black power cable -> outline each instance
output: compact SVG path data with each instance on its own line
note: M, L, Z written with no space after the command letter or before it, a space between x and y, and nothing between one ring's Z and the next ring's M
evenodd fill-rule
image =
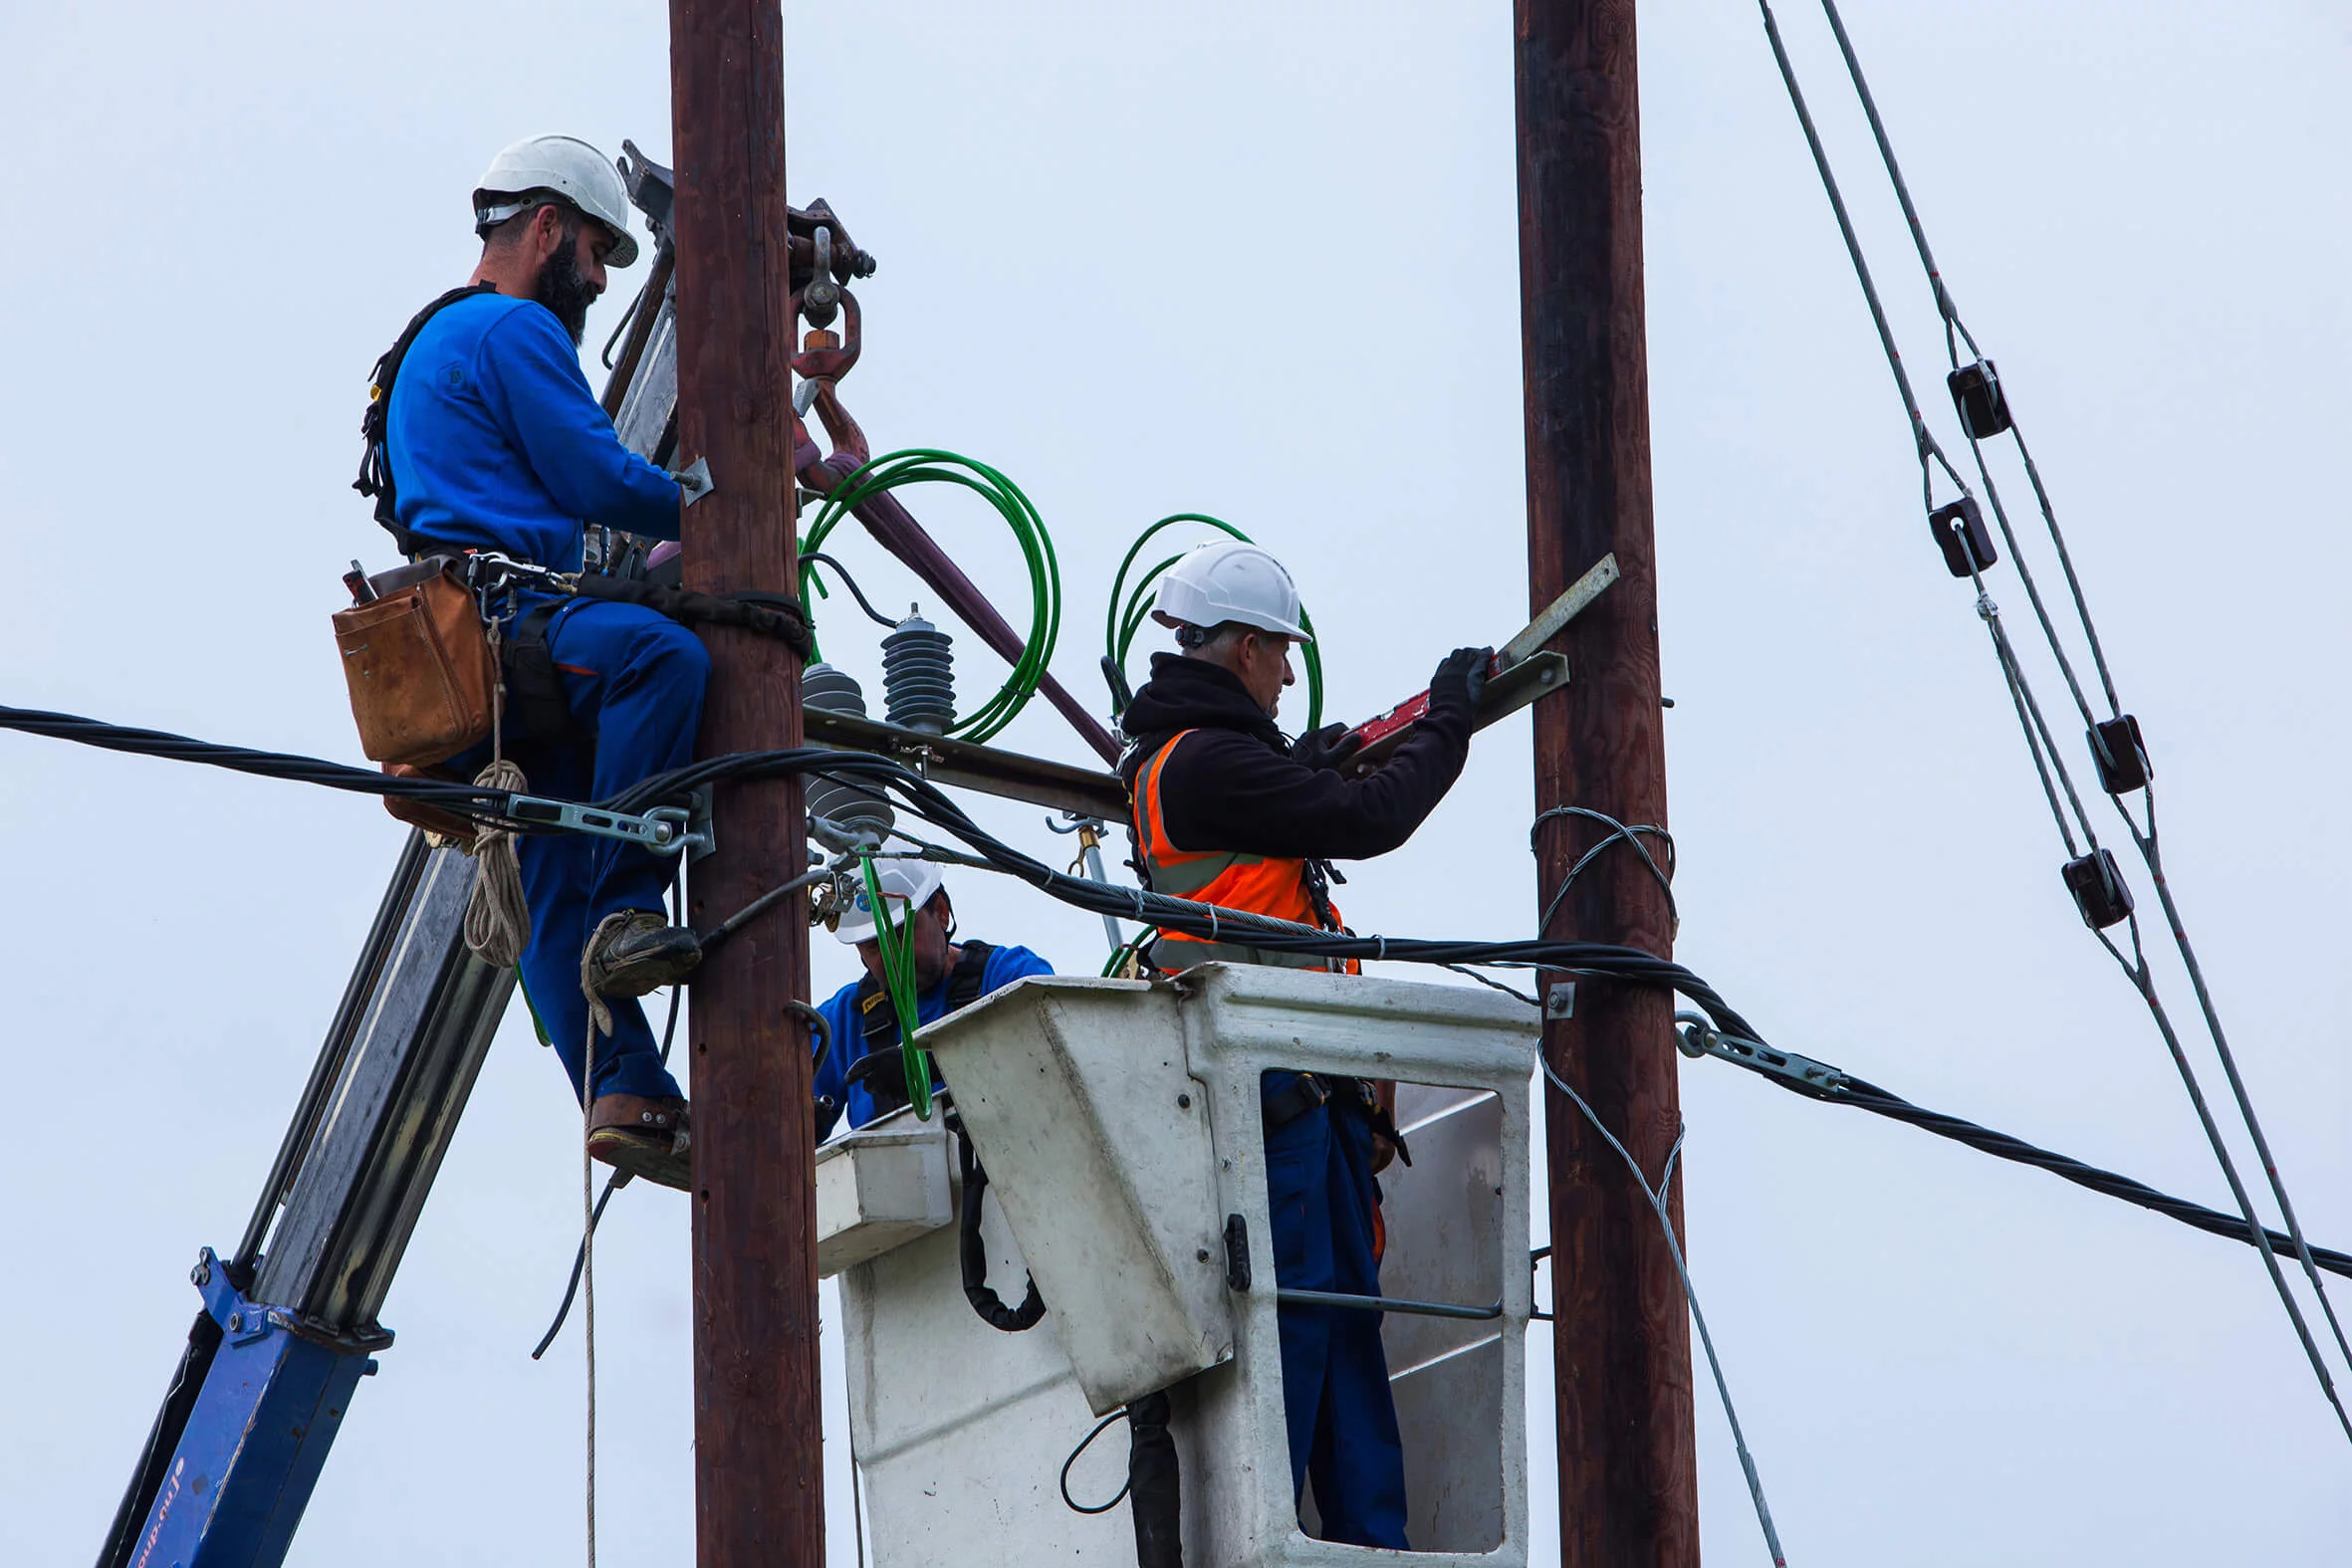
M803 748L717 757L651 779L599 804L613 811L642 811L717 779L772 777L822 770L855 776L898 792L915 812L976 849L977 859L942 850L940 856L1009 873L1076 907L1209 938L1246 937L1252 946L1323 956L1430 963L1450 968L1479 964L1530 967L1672 989L1700 1004L1722 1038L1773 1056L1751 1025L1700 978L1681 966L1634 949L1602 944L1529 940L1491 942L1356 937L1066 875L995 839L934 784L885 758ZM2086 1188L2145 1208L2207 1232L2270 1249L2297 1251L2312 1266L2352 1278L2352 1256L2298 1241L2224 1214L2158 1192L2141 1183L1958 1118L1919 1107L1880 1087L1832 1070L1820 1084L1804 1084L1734 1053L1728 1057L1798 1093L1900 1120L2005 1160L2035 1166ZM114 750L199 763L365 793L427 799L502 821L509 791L382 776L316 759L240 749L45 711L0 707L0 726Z
M815 772L857 778L897 793L914 813L959 838L993 869L1019 877L1051 896L1082 909L1215 940L1242 939L1265 950L1373 961L1526 966L1677 991L1699 1005L1725 1033L1756 1039L1760 1032L1689 969L1637 949L1607 944L1537 940L1480 941L1361 937L1067 875L989 835L940 787L887 758L805 747L715 757L653 777L594 805L620 815L683 802L694 788L716 781L783 777ZM201 764L378 796L395 795L423 800L520 831L563 830L553 824L510 816L515 791L392 777L309 757L253 751L46 711L0 707L0 727L107 749Z
M2166 1194L2138 1181L1956 1116L1919 1106L1876 1084L1819 1062L1791 1063L1787 1056L1758 1042L1709 1028L1694 1014L1682 1013L1683 1047L1687 1054L1713 1056L1745 1068L1780 1088L1817 1102L1846 1106L1905 1123L2002 1160L2040 1169L2092 1192L2138 1206L2206 1232L2252 1245L2256 1243L2244 1219ZM2317 1268L2352 1278L2352 1254L2314 1245L2309 1252ZM2287 1236L2272 1231L2266 1236L2274 1248L2285 1250L2292 1244Z
M1365 961L1519 965L1675 990L1694 1001L1729 1034L1756 1037L1726 1001L1688 968L1634 948L1605 944L1541 940L1476 941L1355 936L1068 875L989 835L939 786L886 758L803 748L712 758L644 781L596 805L615 812L637 812L685 798L690 791L713 782L783 776L821 769L896 792L910 811L965 843L992 867L1077 908L1214 940L1244 941L1261 949Z
M401 778L299 755L259 751L204 742L168 733L108 724L81 716L0 706L0 728L65 740L112 751L211 766L257 776L311 784L357 793L413 799L518 830L524 825L507 821L504 814L512 791L420 778Z

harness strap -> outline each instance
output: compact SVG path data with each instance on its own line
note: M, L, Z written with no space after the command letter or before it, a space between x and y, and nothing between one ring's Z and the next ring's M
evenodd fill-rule
M712 625L732 627L781 640L806 661L815 650L815 640L804 604L792 595L748 590L720 596L599 573L582 573L575 582L578 597L641 605L689 626Z
M396 379L406 354L421 331L439 312L458 301L495 290L495 284L483 283L447 291L418 312L372 367L369 401L362 418L363 456L353 489L375 500L374 520L391 534L402 555L417 555L433 544L413 535L397 521L395 483L388 455L388 411Z
M1326 1103L1364 1119L1372 1131L1393 1145L1405 1166L1413 1165L1409 1149L1391 1114L1381 1105L1369 1081L1358 1077L1333 1077L1300 1071L1283 1088L1262 1093L1262 1127L1268 1136Z
M515 725L520 739L541 745L557 745L583 734L583 729L570 709L547 637L552 621L567 601L550 600L534 606L518 619L511 633L501 643L506 684L507 718Z
M867 1049L847 1069L848 1082L864 1084L876 1117L909 1104L901 1063L903 1048L895 1014L879 983L869 975L860 981L853 998L860 1010L861 1032ZM946 982L946 1012L953 1013L981 999L987 966L995 946L969 939L961 944L962 956Z

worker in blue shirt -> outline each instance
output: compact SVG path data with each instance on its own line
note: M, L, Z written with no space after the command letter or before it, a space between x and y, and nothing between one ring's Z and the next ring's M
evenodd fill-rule
M404 552L490 551L563 572L581 569L588 524L676 541L685 499L678 481L622 446L583 374L579 354L588 307L604 291L607 270L635 260L625 189L616 167L577 138L538 135L500 151L473 195L482 254L468 290L435 302L398 359L383 427L394 534ZM610 838L549 833L519 838L520 869L533 927L519 970L529 1008L589 1107L589 1152L617 1168L681 1190L687 1186L686 1100L665 1067L636 997L684 978L701 957L692 930L671 925L661 907L676 862ZM692 758L710 664L700 640L685 626L638 604L524 596L520 610L554 603L545 631L574 732L554 740L519 736L510 712L505 747L537 792L580 800L605 797ZM594 1042L594 1084L583 1081L592 1007L584 987L593 986L610 1034ZM488 742L444 765L469 778L491 759Z
M822 1006L831 1041L816 1073L819 1138L827 1136L843 1110L852 1129L908 1104L897 1016L884 988L882 958L869 899L861 888L838 919L836 940L856 948L866 972L863 979L837 992ZM1024 977L1055 973L1049 962L1022 946L993 946L973 939L955 941L955 916L939 867L925 861L891 860L875 873L895 933L912 949L918 1024L930 1023Z

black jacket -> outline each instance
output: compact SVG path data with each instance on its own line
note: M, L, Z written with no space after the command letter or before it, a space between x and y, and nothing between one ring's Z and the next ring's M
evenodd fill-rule
M1352 779L1293 762L1283 734L1232 673L1207 661L1161 652L1153 657L1151 676L1122 713L1121 729L1136 743L1119 768L1131 791L1140 768L1180 730L1197 730L1175 748L1159 777L1163 820L1174 847L1191 852L1232 851L1289 858L1361 860L1402 846L1440 801L1464 768L1472 726L1471 710L1460 704L1433 707L1386 764L1368 778Z

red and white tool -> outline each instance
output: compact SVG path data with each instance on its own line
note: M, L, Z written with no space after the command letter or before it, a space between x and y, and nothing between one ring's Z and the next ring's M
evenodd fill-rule
M1621 574L1612 553L1590 568L1493 656L1474 727L1480 729L1565 685L1568 675L1565 657L1541 649ZM1344 738L1361 743L1342 768L1356 776L1373 771L1401 744L1405 733L1429 711L1429 693L1425 690L1401 704L1350 729Z

